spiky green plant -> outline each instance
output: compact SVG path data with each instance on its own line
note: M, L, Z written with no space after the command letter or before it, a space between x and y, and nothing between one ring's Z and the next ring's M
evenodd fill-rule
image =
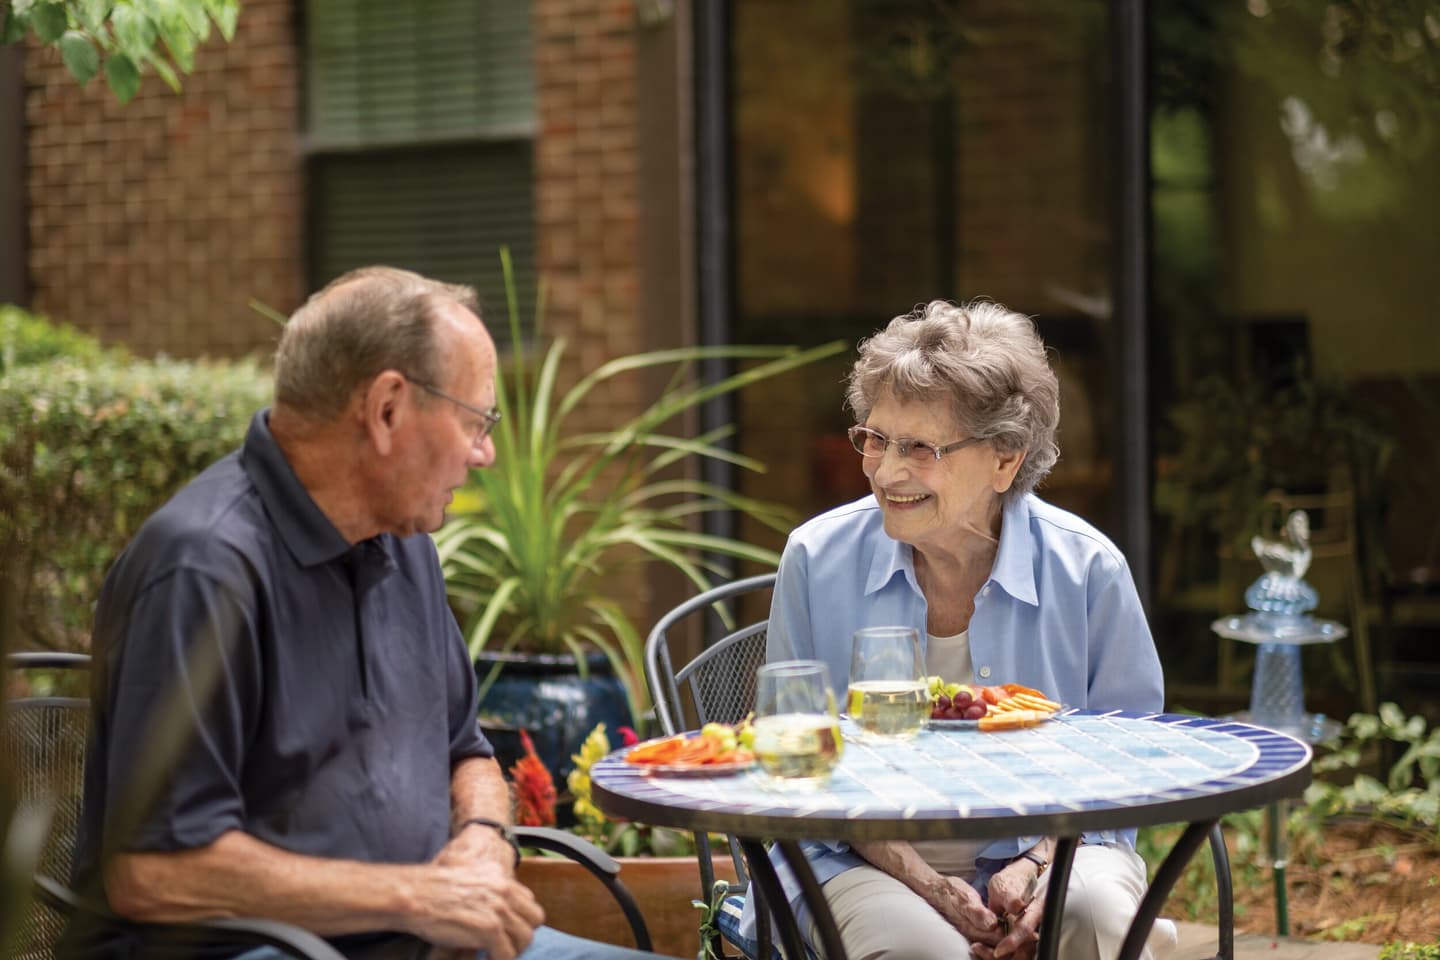
M724 557L774 566L779 558L773 550L692 529L695 518L708 512L736 510L776 530L787 531L793 520L786 509L694 478L685 468L704 457L763 473L764 465L720 445L734 430L728 425L691 438L667 431L667 423L710 399L840 352L845 345L838 341L807 350L769 346L692 347L644 353L612 359L560 394L556 381L566 346L564 338L554 338L533 372L520 357L522 338L510 258L502 251L511 337L511 357L496 386L502 418L495 432L496 462L476 472L456 499L449 522L434 535L450 593L473 657L483 650L570 653L583 665L586 651L602 650L624 682L634 716L641 717L649 705L643 681L643 635L614 596L614 574L625 565L667 564L682 572L699 590L710 587ZM672 370L667 387L644 410L613 430L587 434L567 431L567 419L600 384L655 368ZM713 358L756 364L710 384L696 381L694 365ZM543 314L543 287L538 297L537 316Z

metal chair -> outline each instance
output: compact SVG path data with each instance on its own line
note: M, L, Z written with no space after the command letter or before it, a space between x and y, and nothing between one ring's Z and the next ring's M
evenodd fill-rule
M645 653L646 674L659 724L667 735L702 726L708 722L734 723L744 718L754 705L755 669L765 662L769 618L735 627L734 605L739 599L771 593L776 577L773 573L752 577L716 587L680 604L660 619L647 637ZM1234 960L1233 891L1228 853L1219 823L1210 831L1209 842L1216 878L1218 905L1218 960ZM728 837L731 857L741 882L726 899L716 934L734 932L742 899L747 875L737 841ZM701 651L676 669L676 636L686 624L698 619L704 632ZM707 836L696 834L696 847L700 868L702 901L709 903L716 878ZM751 957L779 957L778 950L772 951L762 902L758 944L740 944L734 936L727 937ZM711 942L716 956L725 956L717 939Z
M648 635L645 650L646 675L660 728L668 735L714 722L736 724L753 708L756 668L765 662L768 619L735 628L735 605L742 597L764 597L773 587L776 574L770 573L718 586L680 604L662 617ZM701 880L700 900L710 904L715 881L715 873L708 835L696 833L695 840ZM747 888L747 873L737 839L730 837L727 844L739 883L732 887L726 903L732 922L738 915L739 897ZM702 651L676 668L677 636L699 628ZM770 957L769 922L760 923L761 939L753 956ZM711 943L715 956L724 956L718 928Z
M293 925L265 919L216 920L178 924L140 924L118 918L103 905L83 898L68 887L82 800L85 743L91 721L88 696L22 696L8 701L0 734L0 769L13 776L17 789L17 813L35 823L49 822L34 879L34 896L28 912L21 918L15 960L51 960L68 925L75 920L129 936L140 944L144 956L187 957L196 955L203 945L233 945L239 950L270 945L297 957L340 960L341 954L323 938ZM557 852L579 862L608 888L628 921L638 948L650 950L651 937L635 900L618 878L619 865L612 857L577 836L561 830L516 827L516 840L524 847ZM90 659L87 655L60 653L11 653L7 659L11 670L88 670Z

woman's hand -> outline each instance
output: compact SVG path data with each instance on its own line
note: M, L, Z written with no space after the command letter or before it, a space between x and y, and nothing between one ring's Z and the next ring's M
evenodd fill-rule
M1016 859L995 874L989 881L987 903L998 917L1017 917L1031 901L1043 895L1045 886L1044 878L1037 876L1038 868L1028 859Z
M1032 860L1023 857L1015 859L991 878L987 889L989 905L999 919L1004 933L990 949L974 949L974 955L982 960L1009 960L1013 958L1028 960L1034 955L1047 889L1043 872ZM1036 855L1048 858L1052 845L1046 841L1035 849Z
M1038 946L1038 932L1043 914L1044 890L1027 906L1023 908L1010 924L1008 932L992 945L982 942L972 941L972 956L980 960L1033 960Z
M986 907L975 889L961 878L942 875L935 895L927 898L943 917L973 944L996 944L1004 933L996 913Z

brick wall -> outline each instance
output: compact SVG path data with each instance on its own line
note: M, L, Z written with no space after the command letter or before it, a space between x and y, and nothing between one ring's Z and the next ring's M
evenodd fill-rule
M290 0L246 0L234 43L227 45L216 35L198 52L195 69L178 96L151 74L131 104L120 106L98 77L82 90L51 50L29 49L25 67L30 219L29 269L35 309L143 353L232 355L270 347L277 328L246 305L252 297L288 313L303 295L301 164L295 143L299 124L299 67Z
M568 363L561 382L568 383L610 359L642 349L639 314L636 165L635 17L632 2L611 0L534 0L532 25L535 47L539 133L535 149L537 246L537 266L549 289L545 331L564 334L569 341ZM641 401L639 383L629 381L598 391L577 418L596 428L616 425Z

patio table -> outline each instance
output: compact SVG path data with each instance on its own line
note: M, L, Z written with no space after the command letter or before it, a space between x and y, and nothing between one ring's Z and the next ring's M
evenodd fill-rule
M592 799L604 813L650 824L736 835L740 839L754 882L773 911L787 955L804 957L799 931L763 844L772 839L796 874L829 958L845 960L832 916L797 842L809 838L857 842L887 840L994 839L1026 835L1057 835L1037 955L1042 960L1053 960L1072 860L1081 832L1180 822L1189 823L1157 872L1122 945L1121 960L1137 958L1162 904L1184 868L1220 815L1301 794L1310 780L1310 747L1294 737L1245 723L1171 714L1071 711L1033 728L993 733L962 725L926 730L912 740L875 743L857 740L848 721L841 721L846 741L841 760L827 786L803 791L781 786L757 768L727 776L670 777L653 775L625 761L621 750L591 767Z

